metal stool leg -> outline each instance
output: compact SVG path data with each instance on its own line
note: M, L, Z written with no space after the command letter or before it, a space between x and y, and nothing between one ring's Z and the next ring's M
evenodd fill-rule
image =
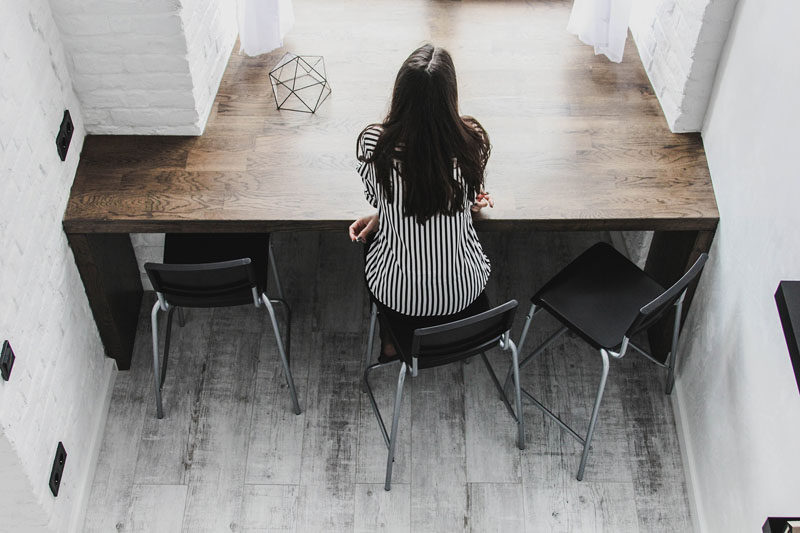
M392 427L389 442L385 483L385 491L391 491L391 482L392 470L397 434L404 382L407 368L404 362L400 369L394 406Z
M287 361L291 366L291 331L292 315L290 306L285 300L277 298L273 298L269 301L274 304L280 304L285 314L285 332L284 336L285 338L284 345Z
M301 411L288 361L278 326L273 306L266 294L262 294L261 298L268 311L276 339L285 377L289 388L295 414L301 414Z
M521 352L523 348L533 316L536 314L536 305L532 304L526 317L526 320L518 343L517 350Z
M285 298L282 287L272 246L272 242L271 239L268 248L268 256L269 264L273 277L275 283L278 296L274 301L281 304L286 314L286 336L285 349L287 360L290 365L291 361L291 309Z
M284 300L284 296L280 280L277 269L272 246L272 241L270 240L268 251L270 266L276 286L277 293L280 299Z
M514 376L515 392L515 399L517 416L518 432L518 447L521 451L525 449L524 420L521 398L520 376L519 371L518 351L514 343L509 336L506 344L510 347L512 354L512 367Z
M176 308L174 307L170 307L167 312L167 316L164 351L163 360L161 364L160 381L160 387L163 387L165 381L168 364L168 360L171 341L171 331L173 315ZM178 308L179 318L180 320L180 312L181 308Z
M373 302L371 305L370 321L369 326L369 331L367 343L363 356L363 360L362 371L364 371L368 368L374 340L375 327L377 316L377 305ZM362 383L362 392L366 392L366 383Z
M601 349L600 352L603 365L601 379L598 388L595 402L590 421L579 468L577 476L577 480L582 481L591 442L597 421L599 409L603 395L609 369L609 360L608 353L605 349Z
M158 323L158 312L160 308L160 302L156 301L151 312L151 322L153 353L153 370L157 411L157 419L163 419L163 411L161 395L159 362Z
M501 397L501 399L512 417L516 422L517 416L510 404L506 395L484 351L481 355L485 367Z
M674 385L675 377L675 373L678 357L678 346L680 327L680 322L682 314L682 305L685 293L679 299L675 305L675 318L673 326L673 332L672 337L671 350L668 367L668 373L665 391L667 395L671 394Z
M543 342L531 353L519 363L520 370L529 364L536 358L552 343L568 329L566 326L562 326L561 328L551 335ZM530 310L520 339L520 343L516 350L520 353L525 341L530 324L534 315L544 308L537 308L533 304ZM512 370L510 367L503 384L503 391L507 390L512 377Z

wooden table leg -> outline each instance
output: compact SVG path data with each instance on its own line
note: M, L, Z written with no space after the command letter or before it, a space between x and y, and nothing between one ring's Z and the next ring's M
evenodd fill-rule
M107 356L116 359L118 370L128 370L130 366L140 306L143 293L137 264L129 234L86 234L74 233L67 235L89 302Z
M715 233L714 229L707 231L658 231L654 234L646 262L645 271L665 287L669 286L679 279L697 259L701 253L709 251ZM648 332L650 347L653 355L660 359L664 359L670 350L673 317L671 314L650 328ZM694 282L688 287L681 320L683 324L691 304L698 282Z

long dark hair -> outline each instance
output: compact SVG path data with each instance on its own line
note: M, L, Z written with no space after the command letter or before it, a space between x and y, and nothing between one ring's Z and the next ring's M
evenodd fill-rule
M465 197L472 202L483 187L485 167L490 153L490 145L488 135L476 119L459 116L456 73L450 54L442 48L427 44L416 50L405 60L396 77L389 113L382 123L369 125L359 136L358 146L363 146L362 138L368 129L377 127L381 132L374 151L369 157L357 153L359 160L374 163L377 179L388 202L392 202L393 191L390 176L394 165L403 181L403 194L404 216L414 216L420 225L436 214L452 215L465 209ZM457 161L465 187L453 178L453 157Z

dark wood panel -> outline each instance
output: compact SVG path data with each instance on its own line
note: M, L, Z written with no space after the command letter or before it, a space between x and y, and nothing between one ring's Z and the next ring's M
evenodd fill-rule
M698 258L700 254L709 252L714 235L716 230L707 231L658 231L654 233L646 263L645 271L664 286L669 286L678 280ZM648 335L652 353L658 357L664 358L670 352L674 313L668 315L648 330ZM699 280L697 280L688 286L684 303L681 324L685 321Z
M118 370L129 370L136 332L136 326L143 293L137 265L129 236L125 234L69 234L68 237L75 259L107 356L116 359Z

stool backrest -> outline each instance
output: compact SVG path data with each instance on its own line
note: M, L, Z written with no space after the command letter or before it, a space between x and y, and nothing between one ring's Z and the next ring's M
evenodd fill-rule
M470 317L440 325L416 329L412 341L411 356L418 358L421 367L429 367L442 365L473 356L494 347L503 335L511 329L518 304L517 300L512 300L497 307Z
M243 258L224 262L191 264L177 264L145 263L145 269L155 291L163 295L169 304L180 307L222 307L254 303L254 290L257 286L255 270L249 258Z
M702 253L688 271L676 282L664 292L653 300L641 308L637 316L632 323L626 334L628 338L648 328L652 325L670 310L675 303L682 297L689 284L697 278L701 272L708 258L707 253Z

